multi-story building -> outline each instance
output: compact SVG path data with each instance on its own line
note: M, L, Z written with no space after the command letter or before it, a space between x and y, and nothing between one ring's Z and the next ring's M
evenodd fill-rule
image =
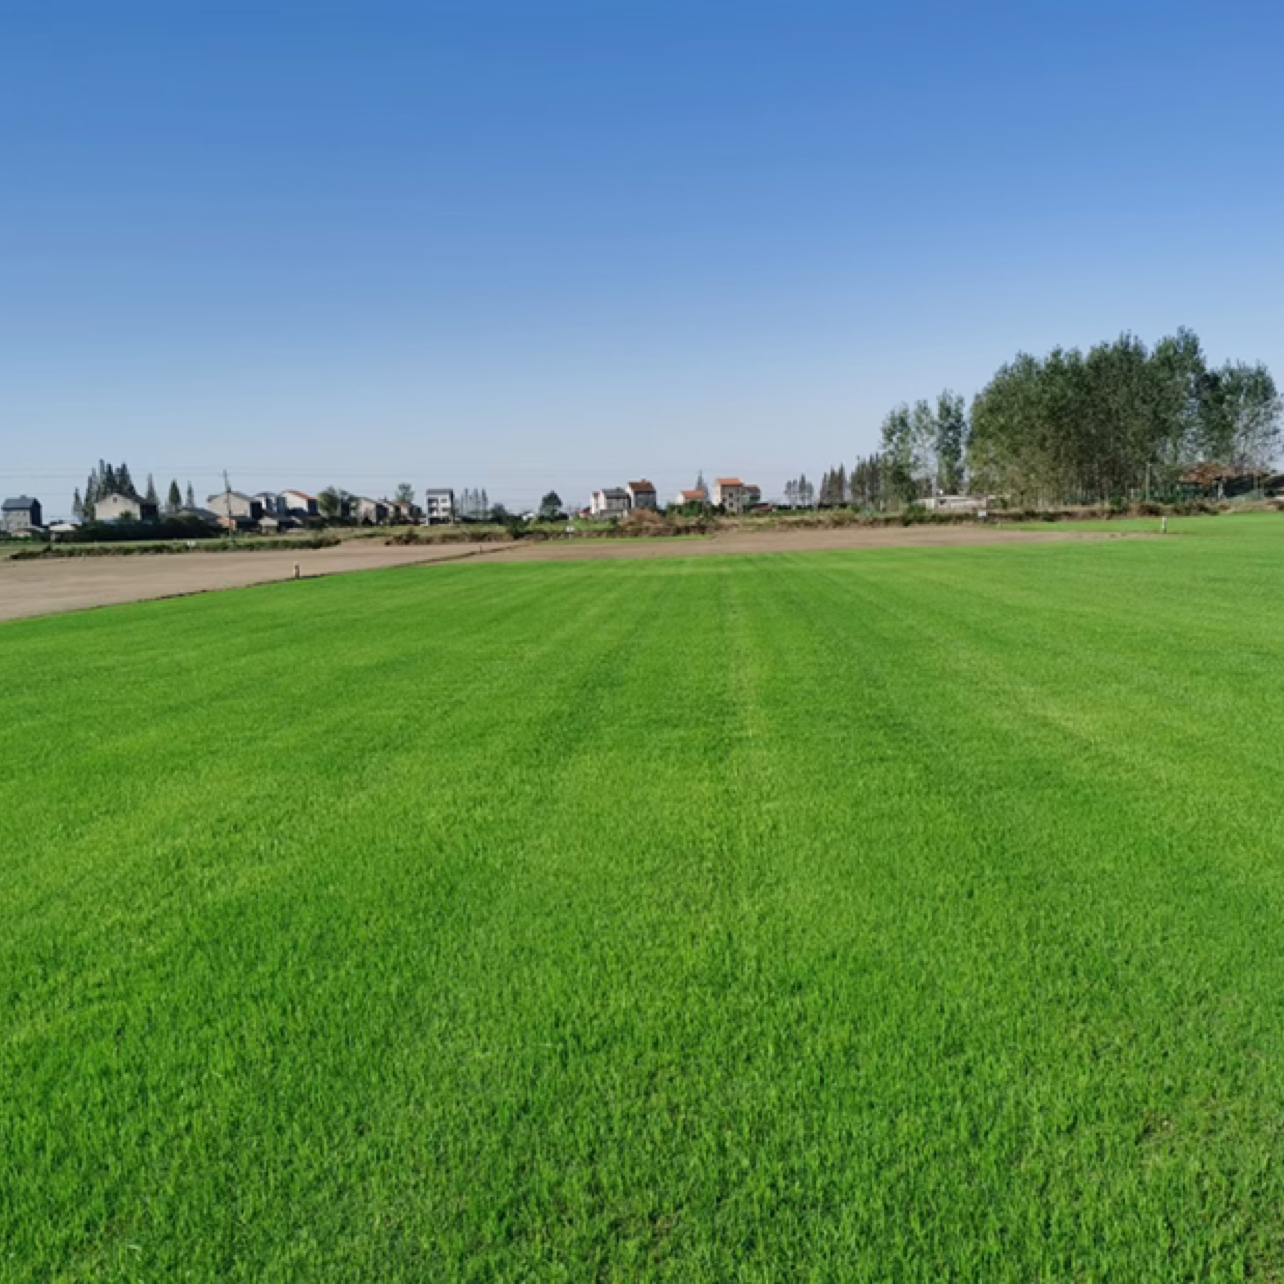
M593 492L590 503L590 512L593 516L602 517L619 516L627 512L630 506L628 493L622 488L607 488Z
M657 495L655 486L649 481L645 480L630 481L625 488L628 498L630 508L653 510L657 509Z
M424 493L425 500L423 521L427 524L439 524L454 523L456 514L455 505L455 497L453 489L426 489Z
M8 532L31 529L37 529L43 526L42 509L39 500L25 495L5 499L0 507L0 528Z
M715 507L721 507L729 514L737 514L743 511L745 504L745 485L739 478L717 478L712 488L712 502Z

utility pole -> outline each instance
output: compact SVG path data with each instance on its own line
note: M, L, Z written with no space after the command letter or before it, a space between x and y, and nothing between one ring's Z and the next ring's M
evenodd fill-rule
M231 488L227 470L225 468L223 475L225 486L225 516L229 525L228 527L230 535L233 541L235 540L236 530L236 526L231 509Z

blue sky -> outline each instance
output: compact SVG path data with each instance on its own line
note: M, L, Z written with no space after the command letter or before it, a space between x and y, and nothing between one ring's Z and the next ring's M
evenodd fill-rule
M1192 326L1213 358L1263 359L1284 377L1280 56L1284 11L1266 3L883 4L690 0L470 0L466 3L9 0L0 19L0 491L37 493L58 514L100 455L210 491L226 466L239 489L473 485L517 507L552 488L580 503L592 488L648 475L666 496L704 471L758 480L766 492L872 449L887 408L949 386L970 396L1013 353Z

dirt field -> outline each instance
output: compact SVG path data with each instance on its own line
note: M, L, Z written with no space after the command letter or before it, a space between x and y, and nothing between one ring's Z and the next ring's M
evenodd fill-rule
M495 545L463 544L432 546L391 546L363 540L328 548L256 552L200 552L148 555L89 557L0 562L0 621L287 580L293 577L296 562L303 577L308 577L456 559L493 549Z
M1126 537L1067 530L1023 531L944 526L938 527L820 529L801 531L737 531L708 537L627 541L593 540L539 544L460 544L436 546L390 546L369 541L351 541L334 548L277 551L92 557L23 561L0 561L0 621L232 588L291 579L297 562L304 578L363 570L427 564L479 556L500 561L585 560L987 545Z

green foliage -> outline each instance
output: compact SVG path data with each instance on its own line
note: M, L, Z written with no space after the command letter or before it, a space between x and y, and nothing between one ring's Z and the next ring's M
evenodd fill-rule
M1284 1267L1284 1172L1277 1160L1284 1105L1284 877L1272 808L1284 767L1284 521L1276 516L1194 522L1169 539L803 556L403 569L106 610L0 627L0 689L11 750L0 775L0 1273L15 1279L1275 1279Z
M64 538L71 543L114 543L139 540L150 541L170 539L188 540L193 539L203 540L215 537L221 533L219 529L194 516L169 516L155 522L145 522L122 520L110 522L87 522L72 535Z
M334 486L328 486L320 492L317 498L319 515L326 521L337 522L343 519L348 515L347 494L342 488Z
M1183 475L1202 463L1241 473L1265 469L1279 445L1280 400L1266 368L1233 363L1209 370L1196 335L1182 329L1151 350L1131 334L1088 351L1057 349L1041 360L1023 353L1001 369L974 402L970 468L984 489L1011 494L1026 502L1098 502L1177 494Z

